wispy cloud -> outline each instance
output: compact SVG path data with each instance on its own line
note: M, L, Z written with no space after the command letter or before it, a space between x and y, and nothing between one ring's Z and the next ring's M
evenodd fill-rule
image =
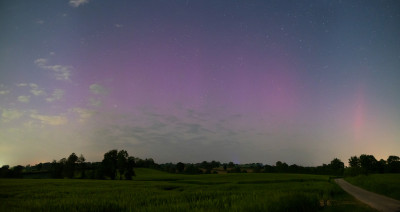
M43 124L56 126L59 125L63 125L67 123L68 123L68 118L62 115L56 116L50 116L35 114L36 113L30 115L30 117L34 119L40 120L42 123Z
M30 83L29 85L31 89L30 91L33 95L37 96L42 95L46 95L46 92L43 90L39 88L39 86L33 83Z
M18 101L23 103L27 103L30 102L30 96L18 96Z
M64 90L59 89L55 89L52 94L51 97L46 98L46 101L49 102L53 102L59 100L61 100L63 97L65 92L64 91Z
M0 84L0 95L4 95L9 93L10 91L6 89L6 87L2 84Z
M114 26L118 28L122 28L124 26L121 24L114 24Z
M48 60L44 58L40 58L34 61L34 63L39 67L43 69L49 70L53 71L57 80L68 80L70 79L72 67L71 66L59 65L48 65Z
M4 95L9 93L11 91L7 90L0 90L0 95Z
M78 7L83 4L85 4L89 2L89 0L70 0L69 3L70 5L74 7Z
M89 104L92 106L96 106L97 107L102 105L102 101L98 99L92 98L89 99Z
M30 83L29 86L33 89L37 89L40 87L38 85L34 83Z
M107 94L107 90L102 86L98 84L94 84L90 85L90 91L94 94Z
M47 59L43 58L38 58L40 59L37 59L33 62L36 64L41 67L41 66L45 66L47 62ZM24 84L26 83L22 83L20 84Z
M88 119L92 117L95 113L95 111L82 108L78 108L79 107L75 108L72 108L71 111L77 114L78 114L79 118L79 122L84 122Z
M15 109L2 109L2 115L1 113L2 120L6 122L11 121L15 119L16 119L20 118L23 114L23 112Z
M26 83L20 83L15 85L17 85L17 87L25 87L29 85Z

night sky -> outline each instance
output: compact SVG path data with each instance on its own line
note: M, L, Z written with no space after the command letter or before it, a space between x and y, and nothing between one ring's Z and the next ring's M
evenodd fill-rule
M39 0L33 1L1 0L0 8L0 165L24 165L61 159L72 153L83 154L88 161L100 161L107 150L124 148L131 155L142 158L153 158L157 163L174 162L197 162L214 160L239 163L259 162L272 165L279 160L300 165L322 165L337 157L346 163L350 156L366 153L385 160L390 155L400 155L400 1L394 1L200 1L62 0Z

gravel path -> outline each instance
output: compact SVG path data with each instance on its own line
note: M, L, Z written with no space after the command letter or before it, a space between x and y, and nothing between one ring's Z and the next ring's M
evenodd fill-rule
M385 212L400 212L400 201L378 194L365 190L353 185L342 179L335 179L335 182L344 190L348 193L353 196L360 201L380 211Z

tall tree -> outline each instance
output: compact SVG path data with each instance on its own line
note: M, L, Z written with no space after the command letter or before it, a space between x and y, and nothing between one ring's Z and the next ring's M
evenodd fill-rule
M103 172L104 174L114 180L116 176L117 164L118 151L115 148L114 150L110 150L110 151L104 154L104 159L102 160Z
M10 174L9 165L3 165L0 170L0 177L4 178L9 177Z
M126 171L127 170L128 154L126 150L121 150L118 152L117 159L117 166L120 178L121 181L122 177Z
M334 158L329 165L331 170L331 173L337 175L343 175L344 169L344 164L340 159L336 158Z
M201 168L203 168L207 171L205 173L207 174L211 174L211 171L213 167L212 168L212 164L207 162L208 161L203 161L201 164Z
M179 173L182 173L183 172L185 167L184 163L180 162L178 164L177 162L176 168Z
M387 163L386 162L386 161L382 159L378 161L377 160L376 166L376 170L377 172L382 174L383 173L385 172L385 168Z
M392 155L388 157L387 162L390 164L391 163L400 161L400 158L397 156Z
M22 178L22 171L24 168L24 167L20 165L16 165L18 166L14 166L12 169L11 176L13 178Z
M288 164L284 162L278 161L276 163L276 168L277 172L287 172L288 166Z
M377 161L373 155L369 155L363 154L359 157L361 168L363 168L364 173L366 174L371 173L376 171Z
M125 177L126 180L132 180L132 176L136 176L134 171L135 163L135 158L130 156L129 156L127 160L127 164L126 168Z
M85 178L86 177L85 175L85 171L86 167L85 160L86 160L84 156L81 154L78 158L77 162L78 164L78 168L81 172L81 178Z
M227 164L225 163L224 162L223 167L224 171L228 170L227 169Z
M74 153L72 153L68 158L66 162L66 170L67 176L65 177L72 178L73 178L75 170L76 166L75 168L76 163L78 160L78 156Z
M353 156L349 159L349 163L350 167L354 168L359 167L360 167L360 161L358 157L357 156Z
M400 158L397 156L392 155L388 157L387 161L388 171L392 173L400 173Z
M211 166L212 168L216 168L220 167L221 163L218 161L213 160L212 162L211 160Z
M187 174L199 174L203 172L199 169L199 168L192 164L189 164L186 168L184 172Z
M65 158L61 158L63 159L60 159L58 163L59 167L59 169L61 172L61 178L64 178L68 176L67 161L67 159Z
M253 163L251 167L254 173L258 173L262 171L261 170L263 166L261 163L255 163L254 165Z

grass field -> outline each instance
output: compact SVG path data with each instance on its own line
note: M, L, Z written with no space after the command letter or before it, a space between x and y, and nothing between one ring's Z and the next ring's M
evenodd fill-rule
M291 174L221 174L199 175L186 175L170 174L149 169L138 169L135 170L138 176L132 181L91 180L65 179L58 180L52 179L0 179L0 211L316 211L320 210L327 211L374 211L355 200L343 191L326 176Z
M363 175L361 175L354 177L349 177L344 179L348 181L353 184L363 188L367 190L371 191L391 197L395 199L400 200L400 174L372 174L367 176Z

